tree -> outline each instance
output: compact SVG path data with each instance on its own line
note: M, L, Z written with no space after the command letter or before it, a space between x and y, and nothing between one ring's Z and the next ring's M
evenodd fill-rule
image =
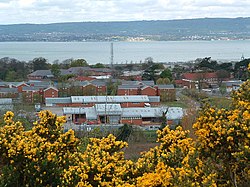
M38 57L40 58L34 58L31 62L33 66L33 71L40 70L48 70L50 68L50 64L48 64L46 59L42 57Z
M149 64L153 64L154 62L152 57L147 57L146 59L145 57L144 63Z
M127 124L124 124L123 126L118 129L117 136L117 140L122 141L128 141L129 138L133 130L132 126Z
M86 60L84 59L79 59L75 60L71 61L71 62L70 66L73 67L82 67L89 66Z
M225 95L227 91L226 86L226 84L221 84L220 88L219 86L219 90L221 94L221 95Z
M59 64L54 63L53 65L52 63L51 70L51 71L55 78L58 78L60 76L61 72L59 65Z
M218 77L218 81L219 87L224 79L225 80L226 80L230 78L230 72L229 72L225 70L218 70L217 72L216 70L217 79Z
M166 69L163 71L162 72L160 75L161 78L168 78L171 82L173 80L171 71L167 68L168 69Z
M93 68L105 68L105 65L101 63L97 63L97 64L90 66Z
M156 80L156 84L159 85L164 85L169 84L172 82L167 78L160 78Z

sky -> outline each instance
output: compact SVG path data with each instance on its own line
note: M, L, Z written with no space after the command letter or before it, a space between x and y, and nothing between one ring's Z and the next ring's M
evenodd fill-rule
M68 22L104 21L124 21L147 20L167 20L178 19L201 18L219 18L250 17L250 0L0 0L0 24L36 23L37 24L49 23Z

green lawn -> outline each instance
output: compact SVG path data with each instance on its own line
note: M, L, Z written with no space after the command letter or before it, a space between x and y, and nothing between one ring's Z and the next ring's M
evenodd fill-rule
M232 103L232 102L230 98L222 97L210 97L206 99L203 100L205 101L209 103L209 104L218 108L223 108L227 109L230 108L230 107Z

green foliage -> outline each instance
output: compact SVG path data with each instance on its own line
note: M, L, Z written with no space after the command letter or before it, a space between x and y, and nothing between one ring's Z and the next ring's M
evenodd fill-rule
M91 65L92 68L105 68L105 65L101 63L98 63L94 65Z
M163 71L162 72L160 75L161 78L166 78L170 80L171 82L173 80L171 71L168 69L166 69Z
M121 127L120 127L117 133L117 140L122 141L128 141L129 138L133 130L132 126L127 124L125 124Z
M40 70L46 70L50 69L50 65L45 58L41 57L37 58L34 58L31 62L33 66L33 71Z
M59 64L54 63L54 64L51 65L51 71L55 78L58 78L59 77L61 73Z
M170 84L171 83L170 79L166 78L159 78L156 80L156 84L159 85L163 85Z
M82 67L89 66L86 60L84 59L78 59L71 61L71 62L70 66L73 67Z
M247 80L249 71L247 70L248 66L250 63L250 57L249 59L245 59L241 61L236 63L235 66L234 73L236 78L243 80Z

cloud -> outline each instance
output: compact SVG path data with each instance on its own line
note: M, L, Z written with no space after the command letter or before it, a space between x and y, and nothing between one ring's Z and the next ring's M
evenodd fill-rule
M0 24L25 23L43 23L64 22L87 21L116 21L139 20L152 20L177 19L211 17L250 17L250 0L168 0L1 0L0 5Z

